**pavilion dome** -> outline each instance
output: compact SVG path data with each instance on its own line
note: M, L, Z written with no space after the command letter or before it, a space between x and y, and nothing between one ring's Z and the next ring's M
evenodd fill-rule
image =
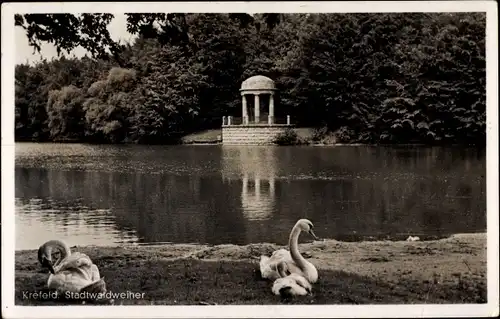
M275 90L276 88L275 84L273 80L265 76L260 75L256 75L256 76L251 77L242 82L241 89L242 90Z

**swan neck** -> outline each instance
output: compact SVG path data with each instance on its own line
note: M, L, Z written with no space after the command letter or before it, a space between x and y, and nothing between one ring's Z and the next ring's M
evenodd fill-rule
M300 254L298 247L298 241L301 231L301 229L296 225L292 230L292 231L289 238L289 245L290 251L292 258L299 267L303 270L305 269L305 261L304 257Z

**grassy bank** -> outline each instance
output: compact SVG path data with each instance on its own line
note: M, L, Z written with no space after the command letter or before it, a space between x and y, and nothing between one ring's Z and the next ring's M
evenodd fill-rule
M222 140L222 130L220 129L215 129L211 130L207 130L194 133L186 135L181 138L181 142L184 144L211 144L220 143Z
M114 292L135 292L144 293L144 299L115 299L114 304L165 304L169 305L184 304L279 304L283 303L318 304L457 303L486 303L486 234L457 235L441 240L414 242L397 242L383 241L350 243L331 240L302 244L300 248L318 268L321 280L313 286L313 295L292 300L283 300L271 293L272 283L259 278L257 257L263 254L269 254L279 246L268 244L256 244L244 246L224 245L215 246L193 245L173 245L118 247L74 247L73 250L88 254L98 266L107 283L108 290ZM24 299L23 291L44 291L48 275L38 266L36 250L16 252L15 302L19 305L49 305L65 303L61 301Z

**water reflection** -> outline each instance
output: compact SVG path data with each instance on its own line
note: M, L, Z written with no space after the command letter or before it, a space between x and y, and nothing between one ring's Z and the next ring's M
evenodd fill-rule
M234 175L241 176L241 206L244 218L250 221L265 220L270 219L275 209L275 181L278 162L277 163L276 152L277 148L273 147L250 147L224 146L222 156L222 172L223 180L227 180L228 176Z
M16 216L15 220L16 228L16 249L32 249L37 247L46 241L56 238L63 239L71 245L111 245L133 243L137 241L136 233L133 229L120 228L116 226L115 217L109 209L93 209L82 205L68 206L68 203L51 200L47 200L35 198L27 201L22 201L16 198Z
M69 239L70 245L119 245L125 243L175 242L180 243L243 244L257 242L286 243L290 229L298 218L310 218L315 223L319 237L347 240L415 235L422 237L426 235L441 236L456 232L484 231L486 227L485 178L485 153L474 149L382 147L267 147L209 146L195 147L87 146L60 150L57 145L48 144L46 153L35 143L34 152L30 152L31 146L23 145L16 153L15 187L16 191L16 249L35 248L44 240L55 236Z
M243 178L242 193L241 197L243 213L246 219L251 220L265 220L270 218L274 209L274 196L275 192L274 179L266 179L268 189L261 189L261 179L259 175L255 176L253 182L253 192L249 193L249 188L252 192L252 184L249 185L249 178L248 174L244 174Z
M237 214L231 207L237 207L237 190L223 185L220 179L196 176L157 175L153 179L149 174L140 173L63 171L23 168L16 168L16 196L18 200L17 207L21 217L30 220L30 214L36 213L39 220L61 229L57 235L61 235L65 231L72 231L75 227L68 223L69 220L83 220L91 227L112 223L113 227L126 234L131 228L135 232L127 237L127 242L185 242L190 243L199 242L208 243L241 242L240 233L244 232L241 214ZM101 238L90 239L85 237L80 239L73 239L80 244L112 244L118 244L126 241L111 238L105 242L100 242ZM24 199L38 197L46 204L28 209L21 204ZM112 212L113 218L108 220L89 213L90 212ZM22 222L19 227L20 236L29 231ZM219 190L227 196L213 196L210 190ZM97 229L104 234L109 232L101 227Z

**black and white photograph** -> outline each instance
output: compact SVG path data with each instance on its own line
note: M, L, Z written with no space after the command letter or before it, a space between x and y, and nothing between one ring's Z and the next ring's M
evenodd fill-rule
M498 263L498 15L495 1L321 2L246 2L70 2L2 3L2 316L6 318L289 317L392 317L499 316Z

